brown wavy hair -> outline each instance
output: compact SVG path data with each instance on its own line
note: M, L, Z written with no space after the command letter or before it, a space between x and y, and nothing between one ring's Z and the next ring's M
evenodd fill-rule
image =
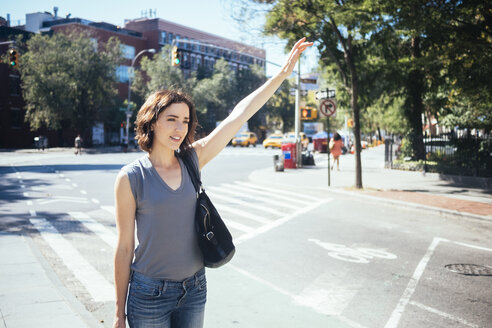
M195 140L195 131L198 124L195 107L189 95L181 91L173 90L159 90L150 95L140 109L137 115L135 123L135 137L141 149L147 152L151 152L154 139L154 133L151 129L152 125L157 121L158 117L166 108L175 103L183 103L187 105L190 113L188 131L186 136L180 146L179 150L179 154L183 155L191 146L191 145Z

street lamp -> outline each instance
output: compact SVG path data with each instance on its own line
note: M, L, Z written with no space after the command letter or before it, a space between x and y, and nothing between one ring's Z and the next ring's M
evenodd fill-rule
M129 144L129 120L132 115L132 113L130 109L131 108L131 104L130 100L131 96L131 74L129 74L128 77L128 99L126 115L126 146L130 145ZM131 67L131 71L133 71L133 67L137 58L144 53L147 52L154 54L157 51L154 49L145 49L141 51L132 59Z

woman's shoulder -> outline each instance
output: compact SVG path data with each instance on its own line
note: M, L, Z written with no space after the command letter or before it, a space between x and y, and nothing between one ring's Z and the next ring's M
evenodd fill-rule
M147 162L148 157L149 156L145 155L140 158L136 159L132 162L125 165L121 168L121 172L122 171L128 174L128 173L132 173L140 171L144 168L148 167L148 163Z

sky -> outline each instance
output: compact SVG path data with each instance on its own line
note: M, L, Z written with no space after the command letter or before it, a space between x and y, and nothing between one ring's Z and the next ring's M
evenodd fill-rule
M233 40L266 49L266 60L282 65L286 57L284 50L286 42L275 37L266 37L261 35L260 31L264 23L264 14L259 14L248 20L248 24L241 24L234 20L232 15L241 16L240 7L245 4L251 5L252 1L244 0L183 0L179 1L159 0L143 0L139 1L131 0L108 1L98 0L59 0L55 1L43 0L18 0L14 1L3 1L0 11L0 16L6 18L9 13L12 26L25 24L25 14L30 13L47 11L53 13L53 8L58 6L58 16L64 17L70 13L72 17L82 18L97 22L102 21L123 27L125 19L134 19L145 16L145 10L148 18L150 10L155 11L157 17ZM301 73L307 72L316 66L316 52L312 48L301 60ZM267 63L266 72L268 77L275 74L280 68Z

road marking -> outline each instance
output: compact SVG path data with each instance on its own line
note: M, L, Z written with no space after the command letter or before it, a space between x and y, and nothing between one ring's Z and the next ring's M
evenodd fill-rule
M482 246L478 246L464 243L458 242L453 241L453 243L458 245L467 247L482 250L492 252L492 249L483 247Z
M373 259L374 257L386 259L396 259L397 256L382 249L375 249L359 247L355 248L351 248L341 244L330 243L311 238L307 240L312 242L323 248L328 251L328 255L336 259L354 263L362 263L366 264L371 262L369 260Z
M40 200L37 202L41 205L58 202L67 202L84 203L88 203L88 202L87 198L80 197L62 196L55 196L51 199L45 200Z
M475 328L479 328L479 326L475 324L467 322L467 321L463 319L449 314L439 310L433 308L422 304L417 302L412 301L409 304L413 305L429 312L439 315L452 321L456 321L460 323L469 327Z
M231 190L231 188L226 187L222 187L222 184L221 186L209 187L216 191L216 192L220 192L224 194L236 196L243 198L248 198L257 201L257 202L268 203L275 205L281 205L281 207L285 208L296 209L300 208L300 206L292 205L288 203L282 202L284 203L279 203L279 201L263 197L257 197L253 195L246 193Z
M218 210L227 212L244 217L251 220L264 224L272 222L272 220L246 212L220 203L214 201L214 205Z
M101 206L102 209L110 213L114 216L115 214L115 210L114 206Z
M234 198L225 196L209 190L212 190L210 189L216 190L215 187L210 187L207 192L212 198L221 199L230 202L242 205L250 208L254 208L263 211L271 213L277 215L283 215L285 214L281 212L266 206L259 205L244 201Z
M25 185L21 185L21 188L26 188L26 186Z
M318 200L320 198L312 196L308 196L301 194L298 192L293 192L271 188L266 187L253 184L248 182L236 181L237 184L248 186L250 187L268 191L279 194L281 194L295 197L297 199L304 199L312 203L314 198L314 200Z
M74 187L78 187L78 186L76 183L72 183L73 188Z
M403 294L384 328L396 328L403 313L407 304L415 291L417 285L424 271L426 266L430 259L435 249L440 241L447 241L447 240L440 238L435 237L433 240L426 253L419 263Z
M227 226L235 229L240 231L248 233L253 231L254 229L250 227L237 222L226 219L223 219L223 220L226 225Z
M232 184L221 184L227 188L231 188L242 191L246 193L253 193L267 196L268 197L283 200L290 202L296 202L302 205L307 205L311 203L306 201L300 200L294 197L290 197L282 196L272 192L263 191L250 187L243 186Z
M64 181L71 182L71 179L67 178L64 179L66 180Z
M32 200L28 200L27 203L28 206L32 206L33 204Z
M83 224L83 225L94 233L111 247L114 248L116 247L117 239L116 235L110 230L106 227L95 220L91 218L86 214L81 212L68 212L69 215Z
M97 199L93 198L92 197L91 201L96 204L100 204L100 203Z
M29 210L31 218L32 217L36 217L37 215L35 210Z
M85 195L86 194L88 193L84 190L80 190L80 193Z
M238 245L245 241L256 237L259 235L269 231L272 229L277 227L293 219L297 216L308 212L323 204L328 203L334 199L327 199L325 200L319 201L311 205L297 211L280 219L273 221L270 223L260 227L250 233L246 234L234 239L234 242Z
M27 192L23 192L23 196L25 197L29 197L29 193Z
M272 289L281 294L291 298L296 304L313 309L316 312L323 314L318 307L313 308L309 303L302 303L298 302L298 296L291 293L267 281L244 270L232 264L228 264L227 268L228 267L245 276L251 279ZM336 318L354 328L366 328L366 327L355 322L343 316L340 315Z
M85 259L58 231L56 228L43 218L31 218L30 221L33 225L40 233L43 238L62 260L64 264L84 286L93 299L97 302L114 301L114 287L88 262Z

